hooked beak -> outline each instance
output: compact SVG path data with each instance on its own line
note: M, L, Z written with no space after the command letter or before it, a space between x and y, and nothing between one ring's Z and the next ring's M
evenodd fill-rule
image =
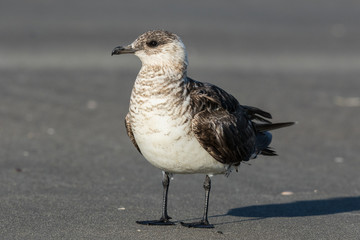
M129 46L119 46L114 48L111 53L111 57L113 55L128 54L132 54L136 52L136 49L132 48L130 44Z

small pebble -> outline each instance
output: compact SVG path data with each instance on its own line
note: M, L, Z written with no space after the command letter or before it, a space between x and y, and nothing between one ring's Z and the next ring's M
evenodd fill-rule
M335 163L343 163L344 161L345 160L341 157L336 157L334 160Z
M346 97L336 96L334 99L335 106L336 105L342 107L359 107L360 105L360 97Z
M30 132L27 134L27 138L30 139L32 139L34 137L34 133Z
M49 128L48 127L47 132L49 135L54 135L55 134L55 130L53 128Z
M289 196L295 194L293 192L289 191L285 191L280 194L284 196Z
M96 109L98 105L96 101L92 100L89 100L87 103L87 108L91 110L92 110Z

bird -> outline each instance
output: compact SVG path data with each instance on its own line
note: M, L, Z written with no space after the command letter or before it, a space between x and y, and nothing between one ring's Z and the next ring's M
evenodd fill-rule
M134 54L141 60L142 64L131 93L129 111L125 118L125 124L128 136L137 150L149 162L162 171L163 196L162 201L162 217L158 220L137 221L138 224L149 225L175 225L167 211L169 183L173 174L205 174L205 179L203 185L205 192L204 210L202 220L193 222L180 222L184 227L201 228L213 228L208 219L209 199L211 187L211 177L220 174L229 175L231 171L237 170L240 164L255 158L259 155L273 156L277 155L273 148L269 147L272 137L270 130L291 126L294 122L271 123L271 114L256 107L241 105L236 98L219 87L212 84L194 80L187 75L188 60L185 46L178 35L164 30L151 30L142 34L129 45L115 47L110 55Z

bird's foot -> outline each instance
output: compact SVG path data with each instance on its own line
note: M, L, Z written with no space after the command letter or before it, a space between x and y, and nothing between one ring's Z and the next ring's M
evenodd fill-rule
M163 217L159 219L161 220L154 220L140 221L136 221L136 223L143 225L175 225L175 223L171 221L170 222L171 217L163 218Z
M202 220L198 222L187 223L181 222L180 222L182 226L184 226L190 228L214 228L214 225L209 223L206 219L206 221Z

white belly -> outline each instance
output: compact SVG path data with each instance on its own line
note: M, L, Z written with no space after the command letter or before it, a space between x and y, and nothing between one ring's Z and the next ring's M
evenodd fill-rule
M164 171L172 173L194 173L217 174L226 172L228 166L216 161L199 143L191 131L189 131L191 124L190 120L185 123L186 115L176 119L172 119L168 116L160 115L145 116L140 114L138 116L133 116L136 123L132 126L135 139L144 157L154 166Z

